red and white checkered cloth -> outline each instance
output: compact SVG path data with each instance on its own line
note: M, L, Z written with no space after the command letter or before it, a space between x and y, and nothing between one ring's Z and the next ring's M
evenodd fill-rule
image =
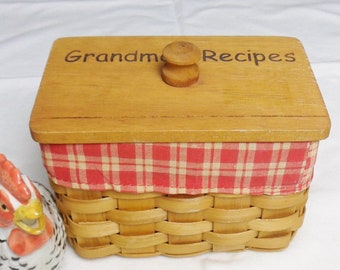
M104 144L41 145L43 161L50 177L56 184L68 187L90 190L113 190L121 192L141 193L146 192L159 192L167 194L192 194L215 193L240 194L263 194L274 195L295 193L308 188L313 176L313 171L319 142L285 142L283 143L138 143Z

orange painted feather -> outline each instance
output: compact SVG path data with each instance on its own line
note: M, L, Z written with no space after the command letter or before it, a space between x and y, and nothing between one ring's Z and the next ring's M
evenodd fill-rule
M22 179L20 171L8 160L6 158L3 154L0 154L0 184L5 188L19 201L23 204L27 204L31 196L31 193L29 189Z

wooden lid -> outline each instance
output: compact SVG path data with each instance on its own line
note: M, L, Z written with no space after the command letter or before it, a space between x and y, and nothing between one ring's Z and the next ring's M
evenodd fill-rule
M42 80L30 120L30 127L33 138L40 143L68 144L73 143L157 142L211 142L310 141L319 140L328 136L330 128L329 117L303 48L299 41L293 38L277 37L79 37L58 39L54 44ZM162 80L161 71L164 61L162 54L163 48L175 41L186 41L196 45L202 53L199 63L199 78L197 82L188 87L172 87Z

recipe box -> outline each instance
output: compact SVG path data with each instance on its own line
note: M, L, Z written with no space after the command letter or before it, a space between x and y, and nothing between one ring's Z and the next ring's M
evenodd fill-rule
M303 222L309 186L312 180L319 141L327 137L330 129L329 116L302 45L297 39L285 37L144 36L140 37L71 37L56 40L50 54L30 119L30 128L33 139L40 143L43 163L47 170L66 228L69 241L77 253L83 257L94 258L114 254L133 257L157 255L188 256L210 251L225 251L249 249L274 250L286 248ZM199 48L198 79L189 86L179 87L170 85L164 81L162 69L165 65L164 48L175 41L192 43Z

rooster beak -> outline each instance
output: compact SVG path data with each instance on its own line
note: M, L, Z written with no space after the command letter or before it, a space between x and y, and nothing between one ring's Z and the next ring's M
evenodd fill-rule
M24 231L30 234L34 235L38 235L42 233L44 231L46 224L45 216L43 212L43 208L41 202L36 199L32 199L27 205L23 205L16 209L14 213L14 221L15 225L22 229Z

